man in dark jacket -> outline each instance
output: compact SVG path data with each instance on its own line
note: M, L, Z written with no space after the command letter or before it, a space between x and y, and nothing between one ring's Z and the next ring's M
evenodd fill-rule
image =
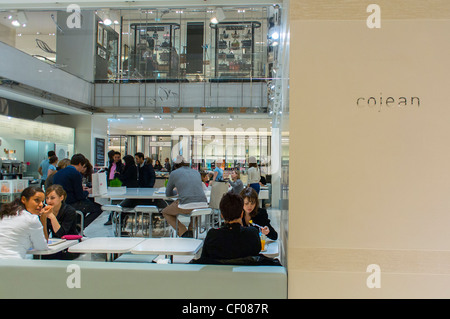
M65 203L82 212L85 216L85 220L84 227L86 227L102 213L101 206L88 198L89 191L82 186L82 176L81 172L87 161L83 154L74 154L71 159L70 165L65 168L58 171L54 174L53 183L61 185L66 192L67 196Z
M143 152L139 152L135 154L135 159L138 169L138 187L143 188L153 188L156 179L156 175L152 165L151 164L147 164L145 160Z

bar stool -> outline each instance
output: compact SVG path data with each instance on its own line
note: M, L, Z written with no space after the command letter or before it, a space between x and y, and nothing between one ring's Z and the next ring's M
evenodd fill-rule
M115 236L117 237L121 237L121 227L122 229L121 220L121 214L124 213L132 213L134 212L136 217L136 211L132 208L125 208L120 205L116 204L118 205L102 205L101 207L102 211L108 211L113 212L113 219L115 223L116 227L115 228ZM117 215L118 217L118 223L117 220Z
M134 209L136 213L136 215L140 213L142 214L142 232L144 236L147 236L147 230L148 232L148 237L152 237L152 215L156 213L160 213L157 207L152 205L137 205ZM148 227L144 227L145 225L144 218L144 214L148 214Z
M212 214L212 209L210 208L202 208L198 209L194 209L190 214L183 215L181 214L177 216L179 217L183 216L193 218L193 229L195 233L194 234L194 238L198 239L199 234L201 231L201 217L203 216L207 216ZM175 236L178 236L178 218L177 219L175 232Z

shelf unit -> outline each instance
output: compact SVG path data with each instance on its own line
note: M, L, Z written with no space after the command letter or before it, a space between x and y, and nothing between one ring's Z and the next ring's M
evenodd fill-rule
M180 66L179 50L176 45L180 42L180 25L176 23L145 23L143 24L131 24L130 29L133 34L134 43L131 49L129 74L131 78L135 77L150 78L178 78Z
M263 64L261 60L262 55L257 56L255 49L255 30L261 27L261 23L256 21L248 21L244 22L224 22L216 24L210 24L210 27L215 30L215 77L224 78L250 78L261 73L259 65Z

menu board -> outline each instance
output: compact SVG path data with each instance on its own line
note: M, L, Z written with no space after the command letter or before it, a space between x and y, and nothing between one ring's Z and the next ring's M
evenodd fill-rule
M105 166L105 139L101 138L95 138L95 166Z

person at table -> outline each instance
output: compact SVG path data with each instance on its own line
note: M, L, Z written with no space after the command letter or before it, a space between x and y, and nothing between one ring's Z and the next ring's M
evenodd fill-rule
M135 155L135 159L138 169L138 187L141 188L153 188L154 185L156 180L156 175L153 167L152 164L145 160L145 155L141 152L137 152Z
M166 171L170 172L171 170L171 166L169 158L165 158L165 160L164 167Z
M46 189L52 185L53 185L53 182L54 174L58 171L70 165L70 159L66 158L65 158L61 160L60 160L57 165L56 171L55 171L50 174L48 174L46 181L45 179L44 189Z
M204 208L208 207L207 199L203 189L201 177L199 172L189 167L189 163L185 161L183 157L179 155L175 161L175 170L171 172L166 188L166 195L167 197L178 195L178 199L162 210L162 214L169 224L171 226L176 230L177 219L179 214L190 214L195 209ZM192 220L187 229L182 222L178 223L178 235L182 237L193 238L192 224ZM174 190L176 187L176 194Z
M159 171L163 168L159 160L155 160L154 170Z
M232 192L236 194L240 194L244 187L242 180L240 178L240 172L238 169L234 169L231 173L231 180L229 180L229 183L232 188Z
M113 161L109 163L108 169L107 172L107 177L108 184L109 186L110 181L115 179L116 178L117 178L118 173L122 172L123 168L123 164L121 160L121 153L117 151L115 151L113 157Z
M257 161L255 157L251 156L249 159L248 180L248 185L246 186L254 188L257 194L259 194L260 190L260 181L261 177L260 172L257 165Z
M210 184L210 177L208 173L203 171L201 172L200 173L201 177L203 186L203 190L206 191L210 190L211 189Z
M42 250L48 249L47 241L44 235L43 226L39 217L42 214L47 212L51 207L44 207L45 194L41 188L36 186L31 186L23 190L19 198L9 203L3 204L0 210L0 259L12 258L21 259L25 259L27 250L31 249Z
M62 186L57 184L55 184L46 189L45 194L46 200L46 204L53 208L41 216L45 219L41 219L44 227L47 231L47 237L60 238L65 235L78 235L77 226L77 215L74 208L64 202L67 195Z
M82 182L83 177L81 173L84 169L86 162L86 157L82 154L79 153L72 156L70 164L65 168L59 171L54 175L53 184L60 184L67 193L65 203L82 212L84 216L84 229L91 223L102 213L101 206L88 198L88 196L91 190L90 188L83 187Z
M250 256L257 256L261 250L261 242L258 229L251 227L242 227L244 201L241 196L230 191L223 196L219 205L221 215L224 220L224 224L219 229L210 229L207 234L204 242L200 259L204 258L219 259L231 259L242 258Z
M245 214L242 221L244 226L250 226L250 220L253 223L262 227L260 230L262 234L273 240L277 240L278 236L276 231L270 223L266 209L259 207L259 202L258 195L254 189L250 187L246 187L240 194L244 201L244 212Z

